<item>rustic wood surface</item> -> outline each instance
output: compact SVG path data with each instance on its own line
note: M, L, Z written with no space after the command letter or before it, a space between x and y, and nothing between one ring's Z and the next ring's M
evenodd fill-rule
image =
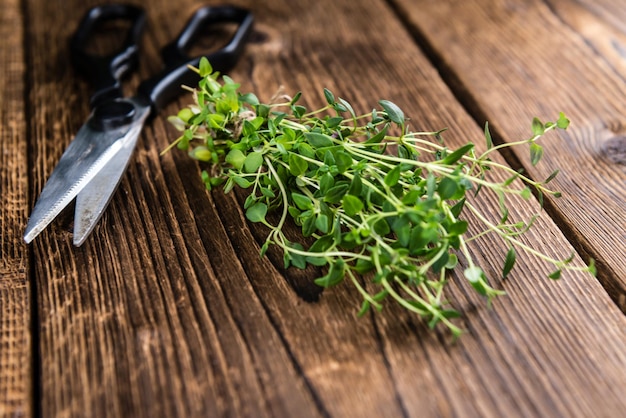
M555 184L564 197L549 201L548 212L524 239L551 255L565 256L575 249L578 265L591 256L599 261L599 277L569 273L557 282L544 278L551 268L519 253L517 267L506 282L497 282L499 266L507 250L488 236L472 250L478 261L493 266L494 285L508 292L489 309L459 274L452 275L448 298L464 315L458 324L468 332L455 343L444 329L430 331L423 323L391 304L379 313L356 319L359 296L346 285L322 292L309 282L315 272L284 270L277 256L257 257L264 230L250 225L241 212L241 195L206 191L199 180L199 166L181 153L158 154L177 135L164 118L190 101L188 96L171 105L143 131L129 169L99 226L81 248L72 247L72 210L66 211L28 247L21 238L32 205L58 159L89 112L89 87L69 66L67 40L81 14L97 1L0 0L0 197L0 416L118 417L205 416L617 417L626 409L626 317L625 215L626 13L620 1L411 1L407 0L233 1L252 10L256 17L255 33L232 76L266 100L283 84L287 92L302 91L307 105L321 104L323 86L348 99L357 110L367 111L382 97L401 105L417 129L449 128L445 139L456 146L480 137L486 119L502 142L527 137L531 117L553 118L562 110L574 121L570 129L545 141L546 161L532 168L524 152L505 156L510 165L525 167L535 178L545 177L556 166L562 171ZM159 69L158 49L175 36L200 1L152 1L147 9L149 22L143 41L140 72L130 80L130 86ZM513 217L530 216L537 204L519 201L512 212ZM480 201L484 211L497 211L497 202Z
M0 138L0 237L0 416L28 416L32 414L33 368L33 354L31 318L32 311L28 250L21 241L28 214L28 173L29 161L27 153L25 88L24 84L25 64L23 16L18 1L3 2L0 20Z

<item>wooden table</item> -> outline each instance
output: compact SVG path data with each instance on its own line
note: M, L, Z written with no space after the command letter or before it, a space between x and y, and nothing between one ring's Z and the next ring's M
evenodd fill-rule
M360 297L347 285L320 292L307 272L284 271L277 260L257 257L264 231L246 222L238 195L205 191L199 179L199 166L180 151L158 156L176 134L165 118L191 101L188 95L166 109L143 132L129 168L103 219L82 248L72 247L72 210L67 211L28 247L21 241L29 212L54 165L88 113L89 86L69 66L67 39L87 7L98 2L90 0L1 0L0 19L0 199L0 415L8 417L53 416L118 417L226 416L599 417L618 417L626 411L626 87L626 8L621 0L513 0L455 1L401 0L235 1L256 13L256 29L244 56L230 75L266 100L283 84L287 92L303 91L307 105L323 104L322 88L326 86L364 112L384 97L402 106L416 129L433 130L447 127L446 140L457 145L481 138L486 119L500 142L527 138L532 117L555 118L561 110L573 120L570 129L544 140L545 161L532 168L526 149L505 156L510 165L524 167L533 178L543 179L556 167L562 170L553 185L564 197L546 201L546 213L528 235L529 244L559 257L575 251L575 264L596 259L599 275L567 273L558 282L544 278L551 268L520 252L516 269L506 281L498 280L497 268L507 249L496 239L485 240L473 253L484 264L494 266L492 284L508 292L489 309L460 274L452 274L448 298L464 316L456 323L467 331L456 343L443 327L431 332L421 321L391 304L379 313L356 318ZM173 37L201 1L151 1L140 69L130 85L159 69L158 48ZM536 205L531 202L516 205L513 216L529 215Z

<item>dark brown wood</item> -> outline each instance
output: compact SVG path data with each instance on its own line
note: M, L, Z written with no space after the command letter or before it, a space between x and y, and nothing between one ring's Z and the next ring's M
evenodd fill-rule
M18 0L3 1L0 16L0 145L2 150L0 154L0 416L22 417L31 415L32 410L33 392L32 365L31 302L30 295L28 250L21 238L28 210L28 168L27 145L24 97L25 93L24 78L25 69L23 43L23 18Z
M7 77L0 82L1 101L2 268L18 274L0 284L0 415L89 416L249 416L304 417L313 416L614 417L626 408L626 318L595 278L570 272L559 282L546 279L551 268L520 252L516 268L506 282L497 279L506 250L497 239L487 236L471 249L497 287L508 291L490 310L458 272L452 276L448 299L464 316L458 323L468 332L455 343L444 329L430 330L422 322L390 303L383 312L356 319L360 296L346 284L323 292L310 284L315 272L283 270L279 255L257 256L265 231L245 221L241 208L243 194L206 191L199 179L200 167L180 151L158 156L177 134L164 118L191 100L188 96L171 105L144 130L128 170L104 217L82 248L72 247L72 207L63 214L33 242L30 261L20 238L26 221L26 205L35 199L60 156L88 114L89 87L70 68L66 41L83 11L98 1L25 0L23 5L7 0L3 14L25 22L25 40L18 33L0 52ZM587 169L598 187L615 186L612 197L588 207L579 203L600 196L582 184L574 192L568 181L582 181L568 153L589 164L589 145L598 143L578 121L596 120L599 126L619 127L617 94L607 90L586 103L546 86L555 72L551 54L538 54L531 63L518 61L514 72L507 57L554 42L554 34L577 55L588 58L569 65L595 73L599 89L617 80L617 60L600 60L576 35L577 27L558 18L542 3L510 2L506 14L499 3L475 9L461 1L454 9L433 1L418 8L429 20L413 15L413 2L392 9L383 0L297 2L282 0L262 2L235 1L254 10L257 26L244 57L230 75L267 101L282 84L287 92L302 91L307 106L323 105L323 86L350 101L358 111L368 111L383 97L403 107L415 129L434 130L448 126L446 141L452 146L483 138L470 112L483 114L506 140L527 135L532 115L550 117L562 109L576 122L568 134L550 141L571 146L567 154L554 147L533 176L557 166L565 167L558 187L564 191L555 222L545 215L524 239L542 252L562 257L574 250L560 229L575 230L577 249L601 255L604 283L618 283L624 244L612 239L613 250L591 238L620 212L619 166L603 160ZM130 86L159 69L158 49L175 35L199 2L155 0L147 7L149 22L143 42L140 74L130 79ZM485 53L479 42L469 49L465 41L487 24L496 59L481 80L467 63ZM404 25L408 19L417 28L429 30L430 53L426 56ZM526 218L537 210L536 202L519 201L512 205L511 218ZM36 301L33 335L29 334L28 278L33 276ZM577 203L576 222L594 215L599 225L574 226L563 215ZM488 213L497 213L497 202L482 200L475 203ZM573 69L561 75L572 87L581 75ZM458 100L445 82L472 94ZM529 30L522 28L529 16L539 19ZM471 74L463 77L451 70L460 68ZM445 47L459 56L443 54Z
M624 24L624 7L614 2L534 1L515 3L496 1L470 2L415 2L398 0L398 8L422 42L428 44L460 94L477 117L488 118L491 125L504 140L511 141L527 136L527 127L511 121L530 120L534 115L546 119L555 118L559 111L565 112L573 122L571 128L557 140L544 141L546 156L544 163L532 168L526 150L516 152L516 157L534 178L546 178L555 167L561 167L561 174L554 182L553 188L562 191L565 198L549 201L562 228L583 254L598 260L600 279L618 305L626 312L626 265L623 260L626 225L625 214L626 179L624 114L626 109L624 76L626 28ZM452 24L440 25L450 15L461 16Z

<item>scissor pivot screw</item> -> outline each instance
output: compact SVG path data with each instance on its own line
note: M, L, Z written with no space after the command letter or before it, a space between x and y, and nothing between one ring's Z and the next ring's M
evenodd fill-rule
M104 131L121 127L131 122L136 114L134 104L126 101L116 100L114 101L108 101L97 106L94 111L94 116L92 120L94 123L96 128Z

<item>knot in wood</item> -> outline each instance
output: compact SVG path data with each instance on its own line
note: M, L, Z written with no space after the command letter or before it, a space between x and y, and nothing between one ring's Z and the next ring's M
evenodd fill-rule
M611 161L618 164L626 165L626 136L615 136L605 141L602 147L604 155Z

